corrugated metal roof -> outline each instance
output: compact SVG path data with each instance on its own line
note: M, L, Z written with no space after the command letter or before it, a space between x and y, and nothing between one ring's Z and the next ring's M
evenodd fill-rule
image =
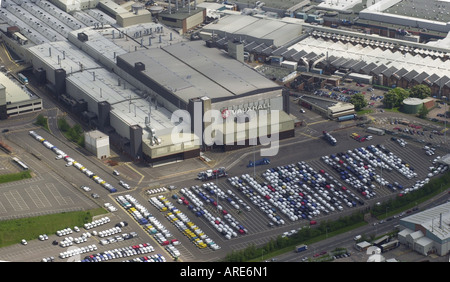
M420 84L422 82L428 77L430 76L425 72L423 72L419 74L412 79Z
M393 66L392 66L389 68L385 69L382 73L384 76L389 77L393 74L399 70Z
M381 65L372 70L372 73L376 75L378 75L382 73L383 71L387 69L388 68L384 65Z
M409 72L402 77L409 81L412 81L413 78L418 75L418 72L415 70L413 70Z
M246 65L226 55L221 51L215 48L208 48L203 41L193 41L184 43L175 44L158 49L150 50L143 50L119 56L133 66L137 62L141 62L146 66L143 74L167 89L179 98L187 103L192 98L203 96L207 96L212 99L217 98L230 97L265 88L278 87L276 83L266 78Z
M371 71L377 67L378 66L374 63L371 63L362 68L361 69L360 71L366 74L370 74Z
M400 222L410 223L420 225L425 228L427 232L431 233L437 237L441 240L448 240L450 237L450 202L447 202L438 206L430 208L421 212L403 218Z

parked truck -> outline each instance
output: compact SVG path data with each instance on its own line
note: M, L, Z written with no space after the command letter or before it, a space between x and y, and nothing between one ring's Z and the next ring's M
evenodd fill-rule
M327 131L323 131L323 138L327 141L332 145L335 146L337 144L337 140L329 133Z
M218 178L225 177L228 175L224 167L222 167L215 169L211 169L198 173L197 179L204 181L213 179Z
M344 121L356 119L356 115L355 114L352 114L343 116L337 118L337 121L341 122Z
M385 134L385 130L383 129L373 127L369 127L365 130L367 130L367 132L378 135L380 135L380 136Z
M266 158L261 159L254 162L253 161L249 161L249 165L248 163L247 167L252 167L262 165L268 164L270 163L270 159Z
M295 250L297 253L307 250L307 245L304 244L296 246Z

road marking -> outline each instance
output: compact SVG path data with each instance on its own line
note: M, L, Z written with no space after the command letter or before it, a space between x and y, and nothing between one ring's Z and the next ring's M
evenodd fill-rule
M128 167L139 175L141 176L140 180L139 180L137 185L139 185L141 183L145 176L137 170L130 165L129 163L125 163L126 167L127 165Z
M311 122L313 123L308 123L308 125L320 124L321 123L329 122L331 120L320 120L322 121Z
M315 137L311 135L305 133L299 132L300 134L310 138L313 139L317 140L318 139L320 138L316 137Z

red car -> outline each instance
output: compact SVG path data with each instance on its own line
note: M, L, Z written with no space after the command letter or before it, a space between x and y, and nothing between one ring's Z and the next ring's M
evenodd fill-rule
M311 222L310 220L310 225L314 225L318 223L317 222L313 220Z
M225 215L229 213L225 210L222 210L222 213Z

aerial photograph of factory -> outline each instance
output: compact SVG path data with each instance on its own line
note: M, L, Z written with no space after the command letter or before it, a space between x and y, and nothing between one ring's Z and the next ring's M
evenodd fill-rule
M238 278L276 279L278 275L297 271L285 262L450 262L450 143L447 138L450 115L450 0L274 0L260 1L176 0L0 0L0 262L180 262L167 269L172 278ZM230 266L219 262L240 263L243 267Z

